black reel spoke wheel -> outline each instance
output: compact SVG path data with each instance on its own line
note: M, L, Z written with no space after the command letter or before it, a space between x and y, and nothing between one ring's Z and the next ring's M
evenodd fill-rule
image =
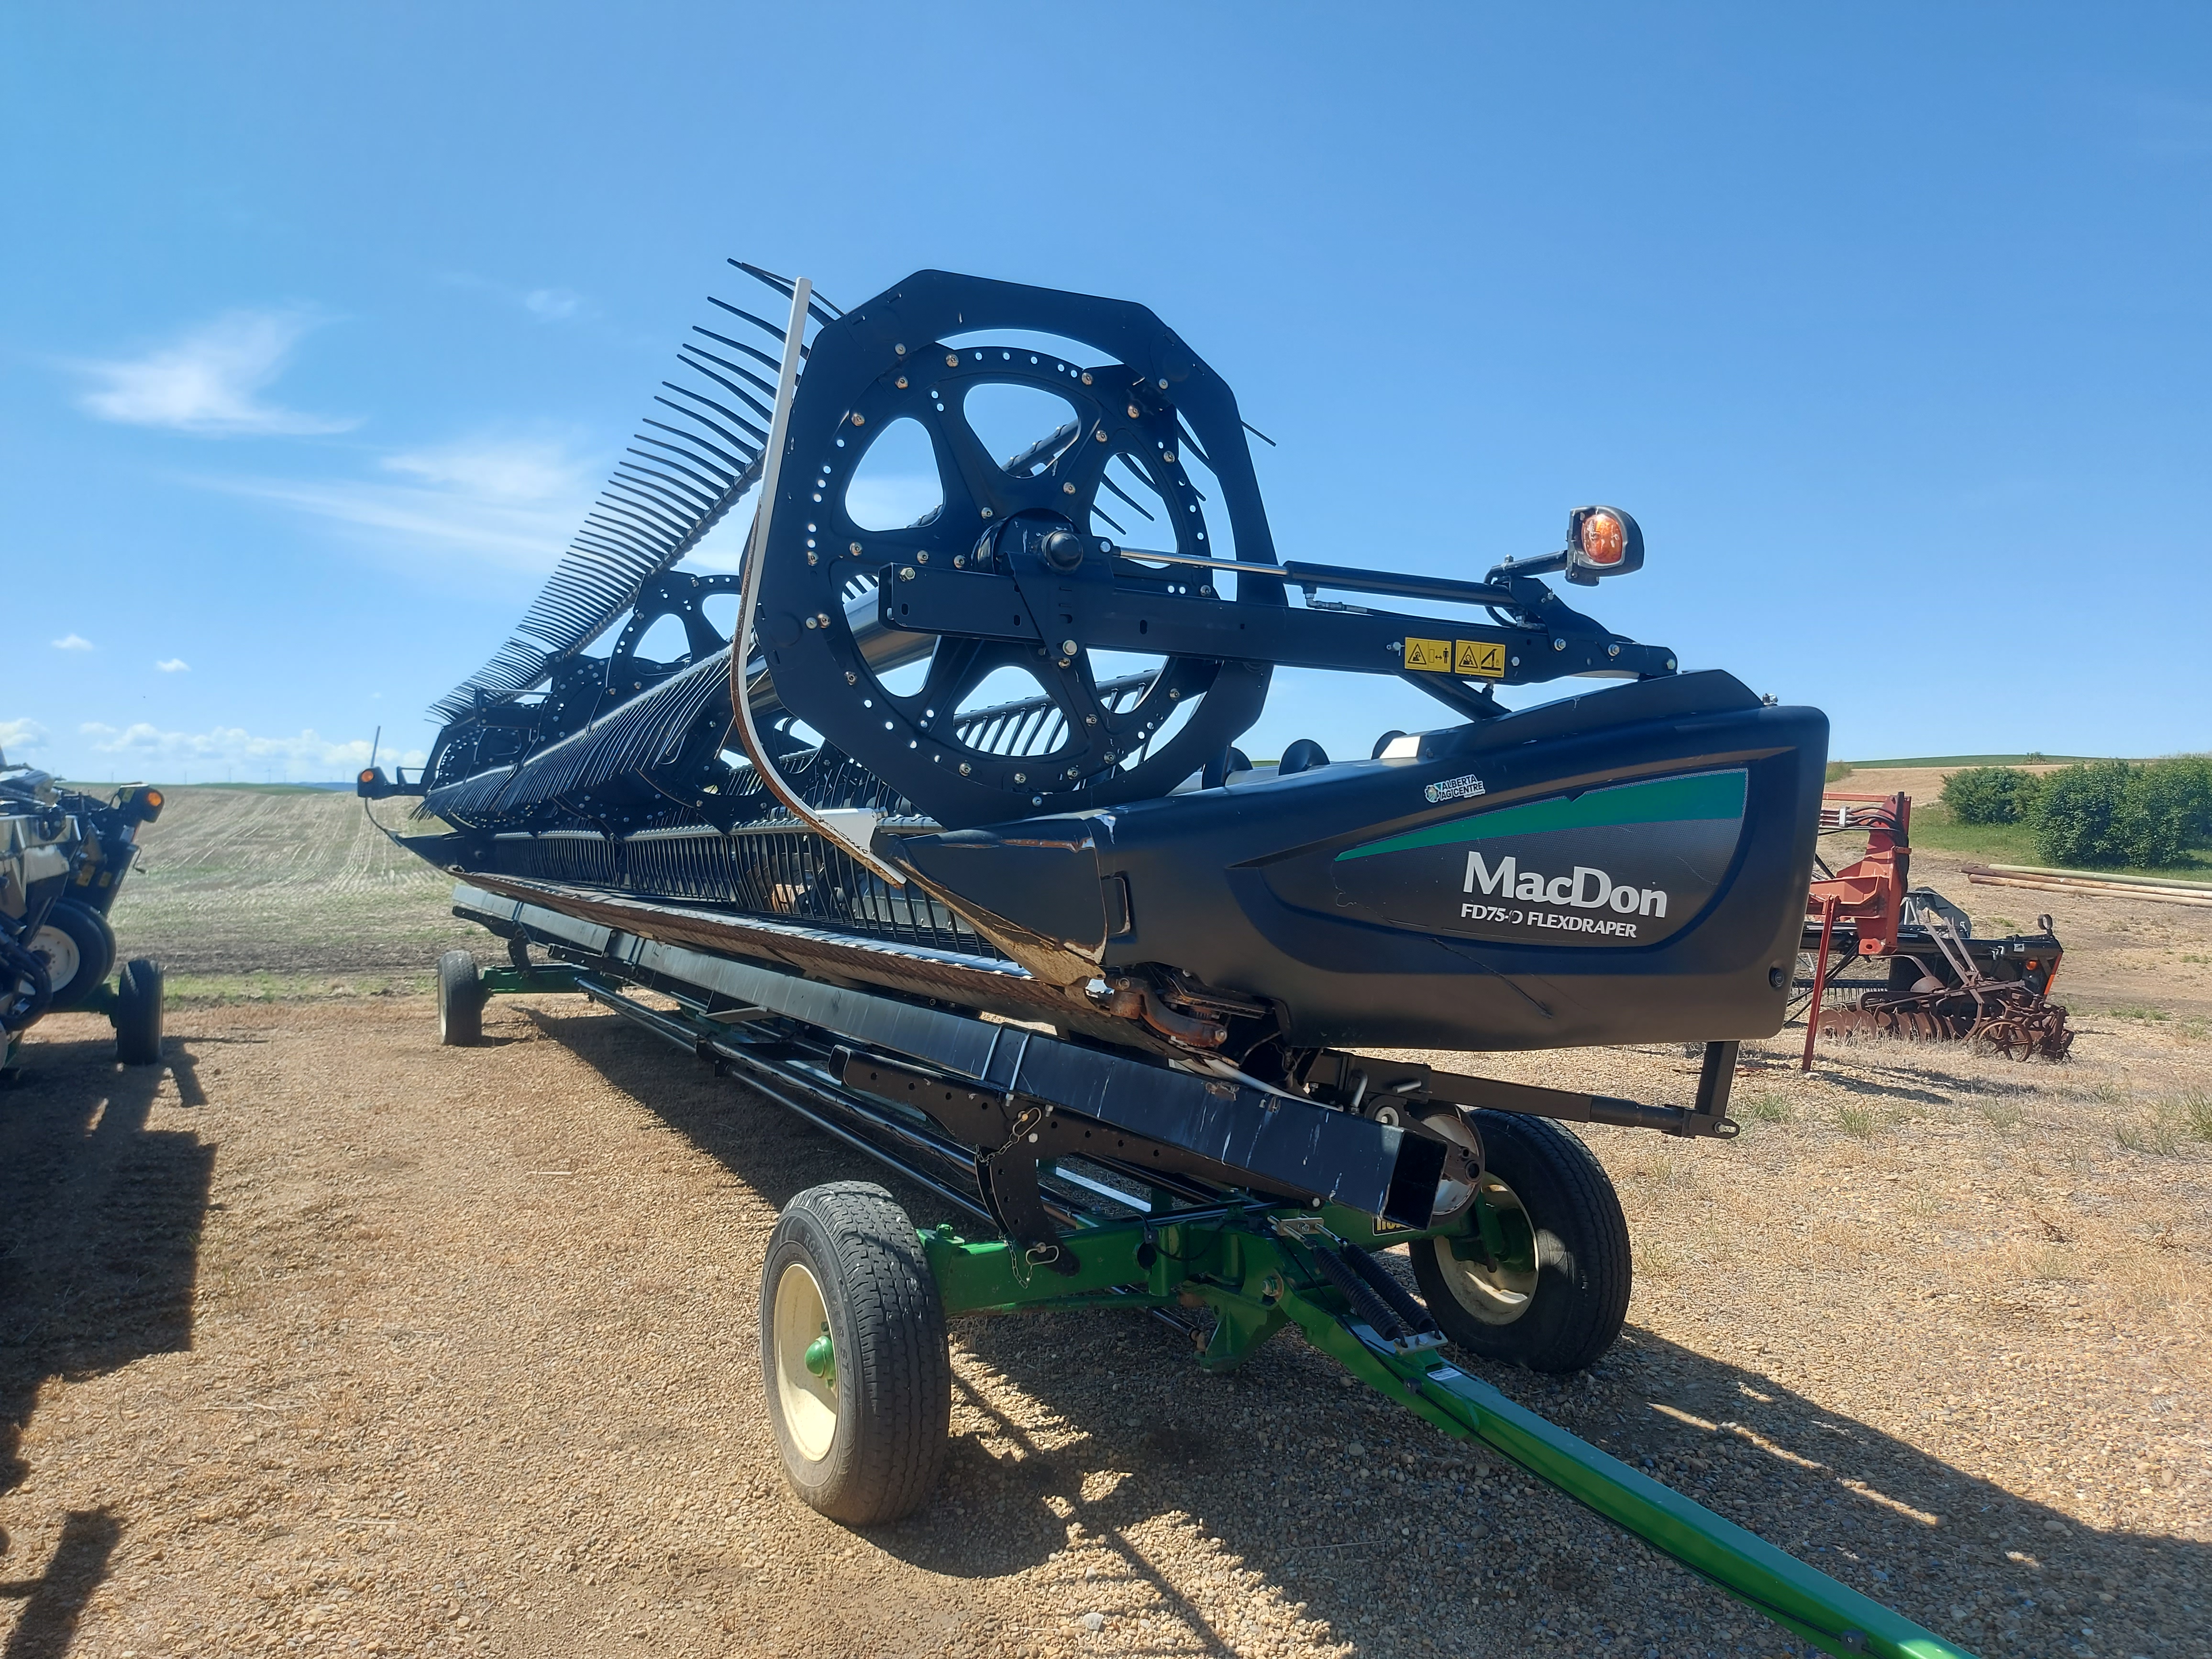
M838 1182L803 1190L785 1207L770 1237L763 1268L760 1298L761 1353L768 1413L789 1482L807 1505L845 1524L865 1525L899 1519L923 1504L941 1468L948 1442L951 1372L940 1298L913 1224L884 1188L868 1182Z
M727 647L729 639L705 614L706 602L720 594L735 598L739 591L739 578L732 574L696 574L689 572L672 572L647 583L640 593L633 614L616 640L605 664L606 689L611 701L623 700ZM672 617L682 626L686 649L672 660L641 655L641 647L657 623Z
M1431 1314L1451 1340L1474 1355L1552 1374L1578 1370L1595 1362L1616 1340L1628 1306L1632 1276L1629 1235L1617 1194L1596 1158L1574 1134L1548 1120L1482 1111L1474 1114L1486 1160L1477 1196L1494 1220L1492 1228L1424 1241L1412 1247L1415 1279Z
M439 1041L444 1046L471 1046L481 1042L483 1013L488 999L477 961L469 951L458 949L441 954L436 967Z
M138 958L127 963L119 976L116 1000L112 1018L117 1038L118 1058L125 1065L157 1065L161 1061L164 1021L164 978L161 968L151 960Z
M56 903L29 941L28 950L45 962L51 990L51 1011L67 1012L81 1007L98 992L113 967L117 951L116 939L106 918L96 911L68 899Z
M818 331L799 384L761 580L757 640L783 705L941 824L963 827L1163 794L1221 755L1262 709L1271 672L1265 663L1164 657L1139 675L1101 672L1054 602L1077 584L1212 599L1218 572L1123 558L1093 516L1117 524L1140 486L1166 507L1143 532L1156 550L1214 557L1209 510L1231 528L1238 560L1272 565L1276 559L1233 395L1175 334L1142 307L927 270ZM852 485L873 443L902 420L926 433L939 505L903 529L869 529L855 519ZM975 431L971 396L1005 386L1050 396L1071 417L1001 461ZM927 571L934 581L959 572L959 616L977 626L972 635L902 629L904 585ZM1036 702L1036 718L979 721L978 690L994 677L1023 689L997 702ZM971 336L996 330L1048 334L1097 353L1089 361L1021 343L973 344ZM1238 573L1237 597L1244 602L1286 603L1279 579ZM1188 471L1194 447L1218 484L1220 499L1206 501ZM886 683L894 671L926 657L919 686Z

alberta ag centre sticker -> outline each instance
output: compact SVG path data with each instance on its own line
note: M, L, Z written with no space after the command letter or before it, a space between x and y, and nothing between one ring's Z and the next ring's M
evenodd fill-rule
M1423 791L1424 797L1431 805L1480 796L1486 793L1486 785L1479 775L1468 775L1461 777L1430 783Z
M1743 830L1747 772L1735 769L1645 780L1469 812L1340 853L1330 867L1341 902L1395 925L1497 941L1639 947L1662 942L1695 918L1721 886ZM1482 795L1482 780L1471 775L1430 785L1424 793L1435 804Z

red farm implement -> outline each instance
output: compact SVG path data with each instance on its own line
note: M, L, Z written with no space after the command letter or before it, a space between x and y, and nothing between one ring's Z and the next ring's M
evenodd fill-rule
M1807 990L1804 1069L1810 1070L1817 1037L1874 1035L1980 1042L2011 1058L2064 1059L2073 1040L2063 1006L2046 1000L2063 953L2048 915L2039 917L2036 933L1977 939L1966 915L1929 888L1910 886L1910 797L1827 793L1821 800L1821 835L1863 834L1868 840L1863 857L1836 870L1820 859L1808 895L1799 986Z

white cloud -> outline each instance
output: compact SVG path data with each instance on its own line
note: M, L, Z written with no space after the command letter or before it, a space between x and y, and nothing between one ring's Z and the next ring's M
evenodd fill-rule
M0 751L33 749L44 746L48 736L48 729L34 719L0 720Z
M452 490L484 501L527 504L573 495L585 481L579 467L562 445L542 441L477 440L432 449L394 453L383 459L383 468L430 487Z
M155 665L158 671L166 673L189 672L189 663L179 658L156 660Z
M561 323L572 321L592 314L586 296L562 286L545 286L526 289L467 273L453 273L441 279L450 286L491 296L501 302L518 307L541 323Z
M350 775L366 765L372 751L371 739L332 740L307 728L295 736L258 737L241 728L217 728L204 732L165 732L145 721L119 728L92 721L77 728L94 752L127 759L131 769L150 774L155 769L186 769L203 774L223 768L250 777L273 772L289 781L327 781ZM410 766L421 765L426 757L416 750L394 757L387 749L382 758Z
M478 439L445 447L390 454L380 465L398 481L242 479L202 479L205 486L270 501L366 532L383 550L416 560L461 551L481 556L501 566L539 574L550 568L577 532L594 493L595 475L561 442L549 440Z
M77 634L72 632L51 642L53 648L69 651L90 651L95 648L91 642Z
M521 297L521 303L526 310L544 321L566 321L580 314L584 306L583 296L565 288L529 289Z
M82 396L79 405L100 418L128 424L161 427L210 435L310 434L348 430L359 421L317 416L258 401L258 395L284 371L298 341L320 320L308 310L235 310L223 314L138 359L79 363L76 368L101 385Z

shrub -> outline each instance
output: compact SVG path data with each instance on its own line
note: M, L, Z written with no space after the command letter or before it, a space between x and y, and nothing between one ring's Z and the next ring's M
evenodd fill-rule
M2178 864L2189 848L2212 842L2212 757L2185 757L2137 765L2112 760L2074 766L2048 775L2024 814L2034 826L2040 857L2055 865L2156 867Z
M1940 799L1958 823L1967 824L2010 823L2026 818L2040 781L2033 775L2011 767L1978 767L1954 771L1945 781Z
M2212 767L2193 757L2156 762L2133 769L2121 803L2116 830L2128 862L2143 868L2178 864L2187 849L2203 842L2212 831Z
M2133 768L2120 761L2101 761L2070 766L2047 775L2030 811L2039 856L2049 865L2063 866L2119 866L2127 862L2118 827Z

